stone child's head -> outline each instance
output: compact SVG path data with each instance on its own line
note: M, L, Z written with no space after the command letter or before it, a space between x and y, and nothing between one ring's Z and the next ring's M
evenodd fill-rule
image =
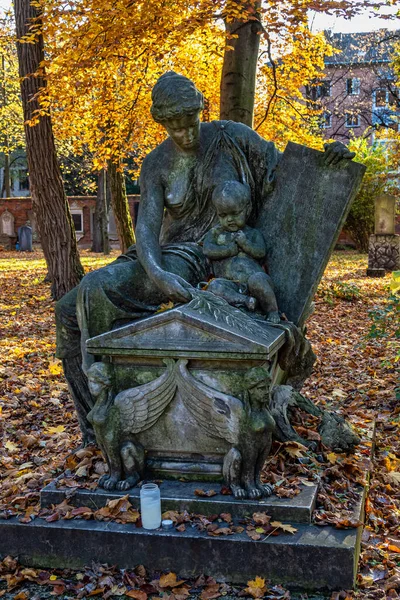
M235 232L243 228L246 223L250 211L251 203L251 192L250 188L247 184L243 184L237 181L227 181L213 189L212 201L217 213L220 225L226 231L231 232Z
M160 77L153 88L151 113L155 121L162 124L177 147L186 152L194 149L198 146L200 127L200 120L199 116L204 107L204 97L191 80L170 70Z

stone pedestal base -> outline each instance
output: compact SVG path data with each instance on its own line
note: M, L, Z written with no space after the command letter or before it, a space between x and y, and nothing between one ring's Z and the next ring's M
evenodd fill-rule
M369 243L368 268L367 275L372 276L382 276L378 273L374 273L371 271L382 270L391 272L400 269L400 235L394 234L374 234L370 236Z
M233 495L221 494L221 488L219 484L203 482L164 481L159 483L162 508L163 512L171 510L181 513L185 511L208 516L227 512L238 519L250 516L255 512L265 511L274 520L285 522L310 524L313 511L315 507L318 488L317 485L304 486L300 494L291 499L279 497L275 495L259 500L235 499ZM41 492L41 507L48 507L59 504L67 498L69 503L76 507L87 506L96 509L106 506L107 501L118 499L128 493L130 502L135 509L140 510L140 488L136 487L127 492L113 491L107 491L100 488L94 491L78 488L72 498L68 498L69 488L60 488L53 482L45 487ZM207 496L197 496L195 490L201 488L206 494L212 490L215 495Z
M384 277L386 274L386 270L382 268L367 268L367 270L366 272L368 277Z
M3 246L6 251L12 250L15 249L16 237L14 236L12 237L6 234L0 234L0 246Z
M288 587L306 591L349 589L354 585L361 540L362 527L347 530L315 526L309 522L316 495L316 487L307 487L293 499L268 498L265 502L239 501L230 496L219 495L210 498L196 497L193 493L194 484L163 482L163 509L186 509L207 513L230 512L236 525L243 515L263 511L281 521L295 525L295 533L264 537L257 541L250 539L245 531L227 536L212 537L206 532L189 527L183 532L172 530L146 530L133 524L119 524L115 522L86 521L73 519L48 522L38 518L28 524L21 524L16 517L0 523L0 556L18 556L22 564L35 567L80 569L92 562L114 564L121 568L133 568L139 564L145 565L149 571L172 571L185 578L195 578L204 573L219 580L242 584L259 576ZM106 492L78 490L68 503L94 507L104 505ZM42 490L42 506L61 500L66 494L52 485ZM362 520L363 512L363 496L354 511L354 518ZM130 498L135 505L138 501L138 491L133 489ZM117 497L122 494L113 492L109 497ZM208 484L196 483L205 490Z

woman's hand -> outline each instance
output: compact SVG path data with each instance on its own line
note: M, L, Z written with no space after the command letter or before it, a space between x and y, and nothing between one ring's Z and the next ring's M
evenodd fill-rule
M326 165L335 165L339 163L343 159L352 160L355 156L355 152L351 152L343 143L337 141L332 143L325 143L324 148L325 152L324 161Z
M192 295L189 291L194 289L190 284L181 277L168 271L160 271L153 279L158 288L172 301L176 303L184 303L188 302L192 299Z

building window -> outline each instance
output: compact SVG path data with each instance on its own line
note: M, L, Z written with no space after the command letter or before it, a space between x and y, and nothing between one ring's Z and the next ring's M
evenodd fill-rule
M24 191L29 190L29 178L26 172L21 172L20 170L19 177L19 189Z
M360 125L360 116L356 114L352 113L347 113L345 123L346 127L352 128L355 127L359 127Z
M79 209L71 209L71 214L75 229L76 233L83 233L83 211Z
M330 112L326 111L321 115L321 127L324 128L328 128L332 127L332 115Z
M360 93L360 83L361 83L359 78L350 78L348 79L347 80L347 94L350 95L359 95Z
M330 97L331 95L331 81L329 80L324 80L318 85L317 90L317 97L320 98Z
M374 91L374 102L376 107L386 107L388 103L388 90L383 88L381 88Z

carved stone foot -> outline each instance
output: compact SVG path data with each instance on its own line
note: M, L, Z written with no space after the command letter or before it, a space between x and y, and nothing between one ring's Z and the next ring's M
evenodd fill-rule
M231 485L231 489L233 494L236 499L245 499L247 496L246 490L236 485Z
M269 312L266 318L266 321L275 324L279 324L280 322L280 317L279 312L275 311L271 312Z
M250 499L259 499L262 497L262 493L260 489L253 483L249 483L247 484L246 485L247 497Z
M249 311L254 312L256 308L256 304L257 304L256 298L250 296L246 298L245 303L246 307Z
M258 484L257 486L260 491L262 495L262 496L267 497L271 496L273 492L273 485L269 484Z
M119 480L119 477L107 474L102 476L99 480L98 485L104 489L108 490L112 490L115 489L117 484Z
M124 491L134 487L136 485L140 478L138 474L136 474L130 476L123 480L118 481L116 485L116 489L122 491Z

